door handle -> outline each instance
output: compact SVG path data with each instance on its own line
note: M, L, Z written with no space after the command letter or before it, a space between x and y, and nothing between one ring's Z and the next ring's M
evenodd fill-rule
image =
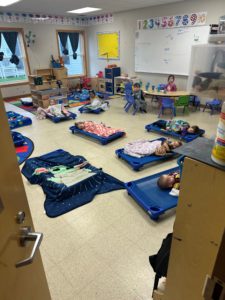
M34 243L30 256L27 258L18 262L15 264L16 268L24 266L32 263L34 258L43 238L43 233L33 232L31 231L31 227L25 226L20 228L20 236L19 238L20 246L25 247L25 246L28 241L34 241Z

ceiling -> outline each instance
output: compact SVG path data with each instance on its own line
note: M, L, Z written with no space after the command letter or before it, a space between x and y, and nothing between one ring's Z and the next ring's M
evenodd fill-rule
M97 12L93 12L94 15L111 12L112 13L131 10L152 6L171 3L178 2L187 1L189 0L22 0L22 1L12 5L2 8L1 7L1 11L10 12L20 12L41 13L53 15L69 15L74 16L74 14L68 14L67 11L68 11L84 7L93 7L102 8L102 11Z

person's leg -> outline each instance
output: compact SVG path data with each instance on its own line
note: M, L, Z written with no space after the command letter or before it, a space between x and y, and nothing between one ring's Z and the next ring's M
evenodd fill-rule
M70 112L66 109L65 108L62 104L61 110L62 114L68 117L69 115L70 117Z
M142 100L141 103L141 110L146 113L147 113L147 104L145 100Z

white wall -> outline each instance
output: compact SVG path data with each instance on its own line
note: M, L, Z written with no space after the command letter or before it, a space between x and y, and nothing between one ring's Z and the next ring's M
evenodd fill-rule
M120 61L114 61L110 60L110 63L116 63L121 67L122 71L131 75L135 75L134 66L134 57L135 39L136 23L138 19L167 15L172 15L180 13L187 13L204 11L208 11L207 24L213 23L217 23L220 16L225 14L225 0L185 0L185 2L171 4L152 7L114 14L114 21L112 24L96 25L86 28L85 29L87 33L88 56L90 75L93 76L100 70L104 70L105 66L107 65L107 61L97 59L97 42L96 33L106 31L120 31ZM48 67L49 65L51 54L58 56L56 33L56 30L65 29L83 29L72 26L68 26L37 24L21 24L0 23L0 27L10 27L23 28L25 33L30 30L36 34L36 43L30 48L28 48L28 55L32 72L36 68ZM29 89L27 85L6 88L2 88L3 97L7 97L29 93ZM166 75L141 73L137 75L144 81L149 81L153 84L166 81ZM176 81L179 89L186 89L187 77L183 76L177 76Z
M137 20L153 17L195 12L208 11L207 24L218 23L219 16L224 15L225 13L225 0L187 0L184 2L152 7L114 14L114 22L111 24L101 25L89 27L87 31L88 35L89 49L89 61L90 63L89 68L91 76L94 76L99 70L103 70L107 64L107 60L101 60L97 59L97 42L96 33L104 31L120 31L120 60L115 61L111 60L109 63L115 63L119 65L122 71L131 75L135 75L134 61L135 39L135 35ZM150 81L152 84L156 84L165 82L167 78L167 75L156 74L136 73L144 82ZM176 76L176 84L180 90L186 89L187 80L187 76ZM171 73L169 69L167 73Z
M56 34L56 30L64 29L82 30L86 30L86 28L79 27L58 25L48 24L25 24L19 23L15 24L11 23L0 23L0 27L8 27L23 28L25 35L30 30L36 35L35 42L32 46L27 48L28 57L30 64L31 73L33 73L35 69L40 68L46 68L50 67L50 57L52 53L55 58L58 58L57 38ZM29 86L27 84L21 85L3 88L1 89L3 97L9 97L18 95L29 94L30 92Z

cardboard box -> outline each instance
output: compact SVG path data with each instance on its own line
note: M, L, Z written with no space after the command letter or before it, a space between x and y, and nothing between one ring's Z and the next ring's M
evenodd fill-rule
M50 100L38 100L38 106L42 107L43 108L48 108L50 104L49 101Z
M92 77L91 80L90 84L91 82L91 89L96 90L94 91L98 91L98 78L96 77Z
M55 68L53 69L53 73L56 78L56 80L61 80L67 77L67 68L63 67L64 68Z
M30 84L31 91L32 90L37 90L37 91L41 90L45 90L51 88L51 85L47 84L38 85L32 84Z

